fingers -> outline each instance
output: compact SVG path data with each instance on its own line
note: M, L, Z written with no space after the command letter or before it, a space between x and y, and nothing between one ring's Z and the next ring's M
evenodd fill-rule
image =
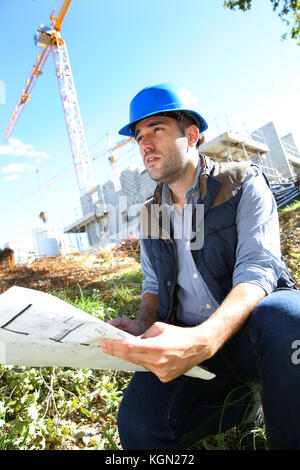
M129 322L130 324L130 319L127 317L117 317L113 319L109 321L108 322L108 323L120 329L124 329L128 328Z
M121 340L112 340L106 339L101 341L101 348L105 353L142 366L155 374L163 382L170 381L183 373L190 368L190 358L186 361L185 357L187 348L185 342L182 347L182 333L181 328L159 322L155 322L143 335ZM174 341L174 330L177 334Z
M152 339L146 340L142 339L139 337L129 339L121 340L112 340L108 339L102 340L100 345L104 353L121 358L121 359L138 364L148 368L151 364L155 364L159 360L161 353L160 351L161 347L156 347L148 343Z
M147 330L145 332L141 337L142 339L153 338L160 335L166 328L165 324L164 323L156 322Z
M122 359L141 366L155 374L162 382L167 382L177 377L183 373L188 369L182 371L178 364L173 365L166 356L162 355L160 347L150 347L148 341L152 340L142 340L136 337L136 341L120 340L103 340L101 343L101 347L104 352L113 356L116 356Z
M101 343L101 347L103 352L141 366L155 374L161 382L169 382L190 369L190 365L181 364L175 357L175 361L163 353L163 347L154 343L156 338L143 339L137 337L133 340L103 340Z
M161 355L164 349L163 341L161 341L157 338L169 325L157 322L150 327L142 336L137 336L133 338L122 340L114 340L106 339L101 341L101 349L107 354L113 355L132 362L139 360L145 360L146 355L147 356L156 360L158 355ZM129 325L123 325L131 319L119 317L113 320L117 323L118 321L119 328L125 328Z
M113 319L108 321L108 324L112 325L116 327L119 327L121 323L121 319L122 321L121 317L117 317Z
M152 349L153 348L149 349L149 345L146 346L147 340L141 340L140 338L136 338L133 340L102 340L101 345L103 352L110 355L115 356L132 363L140 365L152 372L155 373L161 362L160 353Z
M139 338L133 338L129 340L120 340L106 339L102 340L100 345L103 351L108 354L120 357L123 359L129 360L131 359L127 358L135 352L138 354L142 354L146 352L148 348L142 343L141 344Z

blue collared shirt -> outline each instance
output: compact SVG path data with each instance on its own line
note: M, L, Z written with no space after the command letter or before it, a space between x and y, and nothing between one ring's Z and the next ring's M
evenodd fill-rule
M233 287L242 282L253 283L261 287L269 294L275 289L279 277L283 268L281 258L279 223L276 202L261 172L255 167L250 167L242 185L242 195L237 209L236 222L238 241L236 252L236 261L233 274ZM186 203L180 216L175 209L168 186L164 183L162 194L162 203L169 208L171 219L173 226L178 257L177 290L178 303L177 318L189 325L198 324L206 319L217 309L219 305L210 292L194 262L189 246L190 234L186 229L192 211L200 197L200 190L198 182L201 169L201 161L198 166L193 186L186 193ZM142 295L147 292L158 294L158 281L144 248L142 236L140 239L141 267L143 273L146 277L143 283Z

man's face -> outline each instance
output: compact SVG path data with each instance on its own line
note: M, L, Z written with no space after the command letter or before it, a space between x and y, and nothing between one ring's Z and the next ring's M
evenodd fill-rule
M138 122L135 128L135 139L139 146L140 152L147 170L150 176L153 180L168 183L172 183L184 175L188 159L187 155L188 147L188 143L187 138L180 129L175 119L163 116L154 116L144 119Z

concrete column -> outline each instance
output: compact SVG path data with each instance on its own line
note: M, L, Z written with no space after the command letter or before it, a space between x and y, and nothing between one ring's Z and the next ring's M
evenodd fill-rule
M246 160L250 160L250 159L245 146L243 142L242 145L244 153Z
M232 162L233 160L230 150L227 144L226 146L226 159L228 162Z

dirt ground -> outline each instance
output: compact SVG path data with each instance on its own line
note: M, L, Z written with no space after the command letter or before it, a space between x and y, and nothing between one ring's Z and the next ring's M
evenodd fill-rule
M61 256L53 258L37 260L30 264L24 265L18 265L0 268L0 293L15 285L44 291L59 290L80 285L81 288L88 288L93 286L93 284L108 280L119 273L123 273L139 267L138 242L132 244L114 251L99 252L95 254L85 255L78 253L66 256ZM286 262L292 273L296 285L300 289L300 209L280 214L281 241L282 251Z
M18 265L0 268L0 294L12 286L20 286L40 290L45 292L54 290L58 291L73 287L79 286L83 289L91 288L95 285L108 280L118 274L135 269L139 267L138 257L136 253L128 253L121 251L108 251L88 255L84 255L77 253L70 255L37 260L29 264L23 265Z

